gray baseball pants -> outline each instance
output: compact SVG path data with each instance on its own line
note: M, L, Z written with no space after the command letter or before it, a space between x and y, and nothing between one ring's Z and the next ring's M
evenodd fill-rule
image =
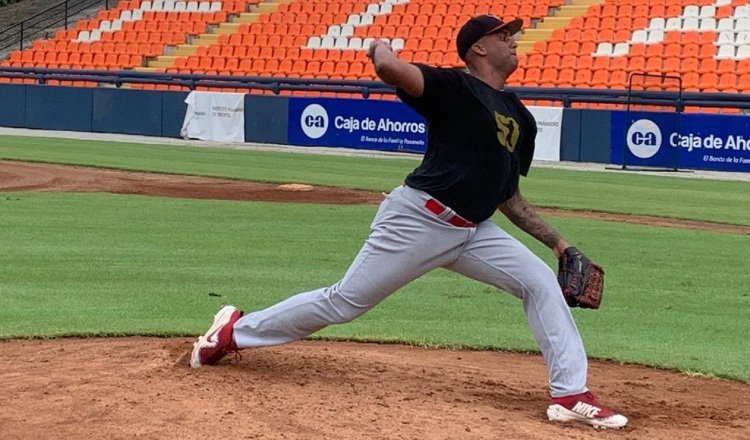
M234 325L234 337L239 348L279 345L303 338L329 325L348 322L365 313L401 287L435 268L442 267L506 291L521 299L528 322L549 370L550 393L553 398L586 391L587 359L580 336L569 309L560 292L555 273L539 258L518 241L489 219L473 227L456 227L444 220L454 213L450 210L438 216L424 207L430 197L427 193L402 185L386 196L372 223L371 233L343 278L332 286L298 294L268 308L245 315Z

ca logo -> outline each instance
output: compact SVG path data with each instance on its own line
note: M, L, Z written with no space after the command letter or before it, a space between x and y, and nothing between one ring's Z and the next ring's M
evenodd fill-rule
M304 109L301 115L300 121L301 127L306 136L312 139L317 139L321 137L326 133L328 126L328 114L324 107L318 104L311 104Z
M662 141L662 134L660 128L653 121L646 119L640 119L632 124L628 130L626 139L627 145L632 154L639 158L646 159L655 155L660 148Z

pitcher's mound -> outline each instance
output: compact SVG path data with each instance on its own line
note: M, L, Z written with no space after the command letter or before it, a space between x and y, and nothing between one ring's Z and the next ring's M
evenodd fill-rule
M391 345L303 341L284 346L242 351L242 359L226 359L218 366L190 369L186 360L194 339L127 338L103 339L18 340L0 343L3 390L0 397L2 439L85 439L138 438L163 440L210 439L419 439L634 439L665 440L746 439L750 428L750 407L737 403L750 394L750 386L741 383L693 377L641 367L592 362L590 366L590 385L603 401L628 416L632 422L621 431L601 432L584 425L556 424L546 421L547 379L542 357L512 353L440 350Z

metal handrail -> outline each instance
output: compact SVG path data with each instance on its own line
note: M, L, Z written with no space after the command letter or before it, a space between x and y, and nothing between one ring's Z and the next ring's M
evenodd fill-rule
M128 84L162 84L183 86L191 90L202 88L232 88L252 90L266 90L278 95L282 91L304 90L313 91L361 94L365 99L374 94L395 95L395 88L380 81L339 80L219 75L179 74L130 71L48 69L36 68L17 68L0 66L0 78L12 78L33 79L38 84L46 84L50 81L79 81L94 82L119 87ZM624 105L628 103L643 105L672 106L723 107L750 110L750 95L739 93L705 93L674 91L666 91L558 88L526 87L508 87L507 90L516 93L523 99L558 101L566 108L575 103L607 103Z
M103 5L105 9L109 9L110 0L66 0L17 23L12 25L7 28L0 31L0 51L6 50L17 44L20 51L23 50L27 40L38 38L42 36L47 37L47 34L51 28L61 28L68 29L71 19L87 9L91 8L98 5ZM111 0L113 4L117 0Z

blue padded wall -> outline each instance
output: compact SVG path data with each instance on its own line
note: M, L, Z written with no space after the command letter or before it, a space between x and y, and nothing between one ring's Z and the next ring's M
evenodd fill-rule
M75 131L92 132L92 94L95 89L82 87L66 87L27 85L25 105L26 112L25 127L39 129Z

